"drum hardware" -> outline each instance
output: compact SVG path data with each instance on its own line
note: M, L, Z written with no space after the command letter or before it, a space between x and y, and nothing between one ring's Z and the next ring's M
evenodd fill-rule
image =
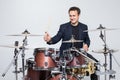
M97 62L86 55L87 54L85 50L84 53L82 50L82 52L74 48L72 50L77 52L77 53L82 55L83 56L87 59L91 61L96 63Z
M22 67L23 79L25 76L25 66L24 62L25 58L25 46L29 45L27 43L27 35L30 34L26 29L22 34L26 35L25 36L25 38L23 40L22 49L21 47L22 53L21 55L22 59Z
M71 60L67 60L66 56L65 53L66 55L66 50L63 51L63 55L62 59L59 60L59 62L61 69L61 75L60 80L68 80L66 71L66 67L67 63L71 61L73 59L71 58L70 57Z
M45 52L45 56L50 56L55 53L54 48L48 48Z
M63 58L64 59L60 60L60 62L62 69L62 78L61 76L60 80L67 80L66 73L67 75L66 71L66 67L67 61L65 57L65 52L63 52Z
M2 77L4 77L10 68L14 63L15 67L15 71L12 72L16 74L16 80L18 80L18 73L19 73L21 72L17 70L18 65L17 64L17 60L18 56L21 51L21 49L19 50L18 51L16 47L18 46L18 42L16 40L15 44L15 48L14 53L15 54L12 60L11 61L11 62L6 69L2 75Z
M18 80L18 74L19 72L17 68L18 68L18 62L17 64L18 57L16 57L15 60L14 64L15 66L15 71L14 72L16 76L16 80ZM14 58L18 52L17 48L15 48L14 53L15 55ZM18 46L18 41L15 41L15 46Z
M113 54L110 54L111 61L113 56L113 58L119 67L120 67L120 66L119 62L118 62ZM114 73L113 75L112 73L110 76L109 74L109 79L114 79L115 77ZM109 68L112 70L112 67Z
M99 36L102 40L104 44L104 47L102 51L98 51L99 53L103 53L105 58L105 62L103 66L104 66L105 72L103 72L101 73L105 75L105 80L107 79L106 75L107 77L107 74L109 74L109 78L110 80L110 75L113 74L117 73L116 72L112 70L112 58L110 54L110 70L107 70L107 54L110 53L111 55L111 52L115 52L115 50L109 50L111 49L107 48L106 39L106 31L109 30L117 30L115 29L108 29L104 27L100 24L100 26L95 30L90 30L93 31L100 31L100 35ZM100 70L99 72L98 70L97 74L101 74ZM85 32L89 32L87 31L89 30L85 31ZM104 35L103 33L104 31ZM93 50L93 52L94 52L94 51Z
M19 49L20 49L18 53L20 53L21 50L22 52L21 56L22 58L22 68L20 69L23 69L19 71L23 73L23 79L25 75L25 67L24 63L25 57L25 50L28 49L24 46L27 46L27 37L30 36L39 36L37 35L31 35L30 32L29 33L26 29L24 32L23 31L21 35L6 35L9 36L24 36L25 38L23 40L22 46L20 48L18 45L17 47L19 47ZM16 55L14 59L12 61L10 65L11 65L15 58L17 58L18 55ZM5 47L9 47L11 46L7 46ZM4 73L3 76L5 75ZM15 45L15 49L16 47ZM7 70L6 69L6 71L7 71Z
M70 79L70 80L81 80L82 78L81 76L78 76L78 75L72 72L70 74L68 74L68 72L66 70L67 70L67 65L69 62L73 60L73 57L72 54L71 54L70 49L68 49L63 51L63 57L61 59L59 59L58 63L59 63L60 66L60 71L56 71L55 72L53 71L53 72L51 72L52 78L56 80L56 77L55 74L61 74L61 77L59 77L60 79L59 80L69 80ZM69 57L70 56L71 58L68 59L67 57ZM68 75L71 75L71 78ZM73 77L75 77L75 79ZM65 55L68 54L68 55ZM68 55L69 55L69 56ZM70 55L71 55L71 56ZM79 66L80 67L80 66ZM71 68L70 68L71 69ZM51 80L51 79L50 80Z
M97 71L96 72L97 75L111 75L116 73L116 71L112 70L106 70L105 72Z

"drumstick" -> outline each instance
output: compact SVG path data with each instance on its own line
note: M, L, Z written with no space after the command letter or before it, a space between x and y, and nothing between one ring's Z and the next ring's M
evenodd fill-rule
M51 19L49 17L48 24L45 28L45 33L48 32L49 28L50 30Z

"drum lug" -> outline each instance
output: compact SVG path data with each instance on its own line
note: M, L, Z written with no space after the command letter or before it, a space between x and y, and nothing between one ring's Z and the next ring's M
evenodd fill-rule
M46 67L48 66L48 62L43 63L45 64L45 68Z

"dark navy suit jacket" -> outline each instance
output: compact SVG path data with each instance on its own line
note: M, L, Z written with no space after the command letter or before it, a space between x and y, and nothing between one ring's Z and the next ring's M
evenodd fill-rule
M60 27L58 33L53 37L52 38L50 42L47 43L49 44L54 44L58 42L62 39L62 41L66 41L71 39L72 33L72 26L70 22L60 25ZM79 22L79 27L78 25L79 29L79 36L78 40L83 40L83 42L78 42L79 46L79 48L82 48L83 47L83 43L87 44L89 46L90 45L90 41L89 37L88 32L82 32L89 29L88 28L87 25L84 24ZM72 47L72 44L70 43L62 43L60 47L60 53L63 53L63 49L64 50L68 49Z

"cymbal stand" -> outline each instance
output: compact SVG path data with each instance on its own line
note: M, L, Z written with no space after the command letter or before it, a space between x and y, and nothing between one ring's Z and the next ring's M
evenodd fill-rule
M22 58L22 67L23 79L25 76L25 47L27 44L27 37L26 35L23 41L22 48L21 46L22 52L21 56Z
M105 73L107 70L107 53L109 53L110 53L110 70L112 70L112 56L110 50L107 48L106 41L106 31L103 29L107 29L104 27L102 27L101 23L99 28L96 29L101 29L100 34L100 36L99 37L103 40L104 44L104 53L103 51L105 58L105 65L104 63ZM104 36L102 33L102 28L104 31ZM106 80L106 73L105 75L105 80ZM110 76L109 74L109 78L110 80ZM108 49L108 52L107 51Z
M74 35L72 35L71 38L71 40L74 40ZM74 47L74 42L72 42L72 47Z
M104 68L106 73L107 70L107 51L106 53L107 49L106 40L106 35L105 29L104 31L104 36L102 33L102 29L104 29L106 28L104 26L103 28L101 24L99 25L101 26L96 29L101 29L100 34L100 36L99 37L103 40L104 44L104 54L103 52L105 59ZM105 73L105 80L106 80L107 77Z

